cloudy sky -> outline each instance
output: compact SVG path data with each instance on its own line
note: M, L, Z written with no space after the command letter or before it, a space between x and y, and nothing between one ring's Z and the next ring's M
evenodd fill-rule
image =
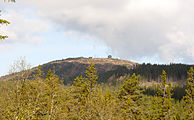
M16 0L16 3L4 3L3 0L0 0L0 8L2 12L0 17L8 20L12 23L8 26L0 25L0 33L8 35L10 38L0 42L0 67L0 75L6 74L11 64L21 56L25 56L27 61L34 66L53 60L71 57L85 56L86 57L107 57L110 53L115 57L119 57L123 59L131 60L137 62L165 63L178 62L190 64L194 64L194 0Z

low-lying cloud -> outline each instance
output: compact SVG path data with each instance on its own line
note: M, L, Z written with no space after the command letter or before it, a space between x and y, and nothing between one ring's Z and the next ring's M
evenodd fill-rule
M137 59L145 57L152 57L157 56L161 61L168 62L178 62L193 63L194 59L194 33L193 35L194 27L194 0L125 0L58 0L51 0L33 0L18 0L16 3L25 6L29 6L35 9L36 14L39 18L51 21L55 29L63 31L66 33L70 32L73 33L78 33L83 35L87 35L97 38L94 40L99 40L104 42L107 46L111 48L113 52L122 58Z

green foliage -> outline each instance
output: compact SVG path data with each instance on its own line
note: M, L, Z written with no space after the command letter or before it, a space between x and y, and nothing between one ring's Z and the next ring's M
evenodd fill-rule
M78 95L79 101L81 101L87 98L89 94L93 93L94 92L95 92L97 86L96 82L97 83L98 76L97 75L96 68L94 68L94 65L92 61L91 64L88 66L86 71L85 74L86 77L82 77L82 76L76 78L73 85L74 85L73 88L75 92L75 93L79 93Z
M132 100L135 101L138 99L139 99L140 95L140 91L139 88L140 88L139 84L139 80L140 76L138 75L137 77L134 73L131 77L132 78L129 78L125 79L124 84L121 89L119 93L119 98L122 99L128 99L128 97L131 97Z
M6 24L6 25L11 23L6 20L0 19L0 24ZM0 35L0 40L5 40L3 39L8 38L8 36L6 36ZM0 12L1 14L1 9Z
M174 111L172 107L172 97L171 99L172 94L172 90L171 83L167 83L166 78L166 73L163 69L163 71L161 76L162 82L159 86L158 91L158 96L155 96L152 101L153 101L153 104L152 105L154 106L152 116L151 114L152 119L158 119L167 120L165 119L169 120L173 119L174 115Z
M93 119L95 115L96 117L97 112L92 112L93 107L92 106L94 103L93 99L94 100L96 101L97 100L97 96L99 91L99 85L98 87L97 82L98 77L97 75L96 68L94 68L94 65L92 61L91 63L87 68L86 72L85 73L85 77L80 76L75 79L73 86L71 90L72 98L70 98L74 100L75 101L70 101L70 103L75 105L76 103L77 108L73 110L77 113L77 117L76 115L75 118L86 119Z
M142 89L140 88L139 75L138 76L134 74L129 78L125 79L122 86L111 86L108 84L98 84L98 76L95 68L93 62L86 69L85 75L77 77L74 82L72 86L65 86L64 84L60 84L58 76L50 70L45 74L42 70L41 65L36 69L36 73L30 81L27 76L20 77L16 80L6 81L0 81L0 119L5 120L9 119L22 120L22 119L33 120L37 119L46 120L116 120L183 120L193 120L193 68L191 68L188 74L186 93L185 97L180 101L176 101L171 98L172 94L172 88L170 82L167 82L167 78L165 70L163 71L161 76L162 82L158 87L153 89L157 90L158 88L158 93L154 97L145 95L142 94Z
M130 79L128 77L124 82L124 84L121 89L118 96L119 98L123 103L123 109L122 107L123 112L127 119L137 119L135 120L141 119L141 109L139 103L138 105L138 100L142 97L140 88L139 83L139 77L141 76L135 76L137 75L133 74Z
M28 80L22 81L17 81L12 84L19 86L8 91L7 99L4 99L3 103L9 103L4 108L6 109L1 110L2 116L0 116L0 118L5 119L9 119L7 118L14 119L19 119L17 120L24 119L49 119L47 120L53 119L57 119L60 112L62 108L62 100L61 98L62 94L60 88L59 90L60 85L58 79L59 78L50 71L48 72L46 78L42 78L43 74L39 67L37 71L37 75L34 75L36 79L32 81Z
M129 69L125 66L120 66L105 64L106 65L100 64L94 66L99 70L97 74L99 77L97 82L100 84L103 83L108 83L115 86L119 83L117 82L122 82L124 79L128 77L134 73L141 76L140 81L152 81L161 82L160 76L162 72L163 68L168 73L167 80L176 82L177 83L182 83L182 82L187 76L187 72L192 65L178 64L162 65L158 65L154 64L154 65L149 64L145 64L139 65L133 69ZM59 79L66 85L72 85L75 78L80 75L84 76L85 66L87 64L82 63L68 62L64 62L67 60L71 60L70 58L69 59L63 60L54 61L50 63L42 65L42 70L46 73L47 73L49 69L55 67L56 69L55 74L58 75ZM76 58L72 59L73 60L78 58Z
M183 97L183 95L184 97L186 93L185 92L186 87L185 86L181 87L183 86L174 86L172 92L173 93L172 96L173 99L178 100L180 101ZM143 91L143 94L146 95L151 96L155 96L157 93L158 89L157 85L153 86L155 85L151 86L145 87L146 86L142 87Z
M179 81L183 80L187 78L187 71L190 70L188 69L194 65L179 64L175 64L165 65L166 64L161 65L157 64L153 64L147 63L148 64L142 63L144 64L139 65L134 69L130 70L130 74L134 73L138 74L142 76L142 80L149 81L151 81L162 82L160 78L160 76L163 70L165 70L168 74L167 79L171 81Z
M194 111L193 113L194 109L194 101L193 103L194 95L194 71L193 67L191 67L188 73L188 78L186 82L186 87L187 85L186 91L185 89L186 94L183 99L184 99L185 103L184 110L184 119L191 120L193 120L194 118Z
M10 22L6 20L0 19L0 24L7 24L5 25L10 24ZM6 36L0 35L0 40L4 40L5 39L9 37L7 36ZM9 2L15 2L15 0L4 0L4 2L8 1ZM0 12L1 13L1 9ZM1 17L1 14L0 15Z
M10 24L10 22L6 20L2 19L0 19L0 24L7 24L5 25ZM0 35L0 40L4 40L4 39L8 38L8 36ZM4 0L4 2L8 1L9 2L15 2L15 0ZM0 12L1 13L1 9ZM1 17L1 14L0 15Z

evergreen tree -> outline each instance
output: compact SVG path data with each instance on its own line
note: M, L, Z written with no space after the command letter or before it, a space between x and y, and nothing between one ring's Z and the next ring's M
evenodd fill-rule
M51 72L53 71L49 70L46 77L45 82L45 89L48 96L47 97L47 112L48 116L47 118L48 120L55 119L56 119L57 114L58 110L57 112L57 107L59 103L58 104L59 92L59 80L57 76L53 73Z
M97 85L97 81L98 77L97 74L96 69L93 62L91 62L91 63L87 68L86 72L85 73L85 77L80 76L75 79L71 92L72 96L70 103L70 111L73 111L78 114L72 118L89 119L95 119L92 117L95 117L97 113L97 112L92 111L93 107L92 106L93 101L91 100L95 100L97 95L98 95L99 89L98 91L99 86ZM72 107L75 106L77 107Z
M192 66L188 72L188 78L186 82L186 85L187 87L185 91L186 92L186 96L183 97L183 98L185 102L184 111L185 111L184 114L185 117L183 118L186 120L193 120L194 118L194 111L193 113L194 109L194 101L193 103L194 95L194 70Z
M120 93L119 91L119 96L118 96L121 101L123 102L123 106L122 109L124 114L127 120L128 119L134 119L138 120L141 119L141 115L142 113L141 108L139 103L138 105L138 100L142 97L140 88L139 84L139 80L140 76L138 75L137 77L134 73L130 78L125 79L124 84L121 88Z
M168 120L173 119L174 115L174 114L173 110L174 111L172 108L172 97L171 99L172 93L172 89L170 81L169 83L167 83L166 78L166 73L163 69L163 71L161 76L162 82L159 86L158 91L158 97L155 99L153 100L156 102L154 102L157 108L155 114L156 112L155 119L157 119ZM157 115L158 114L160 115Z
M77 98L79 95L79 100L81 101L88 97L88 95L95 91L95 89L98 77L97 74L95 66L94 68L94 64L92 61L91 63L87 68L86 73L85 71L86 77L82 77L82 76L76 78L74 82L74 91L77 91L78 95Z

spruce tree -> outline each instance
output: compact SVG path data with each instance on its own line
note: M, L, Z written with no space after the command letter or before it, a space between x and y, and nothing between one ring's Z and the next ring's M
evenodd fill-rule
M83 76L77 77L74 81L74 93L77 93L77 96L79 99L81 101L87 98L89 94L90 94L95 91L95 87L97 86L96 82L97 84L98 75L97 77L96 67L95 69L94 64L92 61L91 64L88 66L86 71L85 74L86 77L81 77Z
M174 111L172 108L172 97L171 99L172 94L172 90L171 83L169 82L167 83L166 77L166 73L163 69L161 77L162 81L163 82L159 85L158 92L158 102L157 100L159 112L156 112L160 115L156 115L156 116L160 117L156 119L168 120L173 119L174 114L173 110ZM156 111L158 111L157 109Z
M186 91L185 89L186 94L183 98L185 102L184 111L184 119L187 120L193 120L194 118L194 111L193 113L194 109L194 101L193 103L194 95L194 71L193 67L191 67L187 74L188 74L188 78L186 82L186 87L187 85Z
M55 119L56 119L57 113L57 107L59 103L58 101L59 95L59 81L58 76L57 76L53 73L52 73L51 69L50 69L47 74L45 81L45 86L46 94L48 95L47 98L47 112L48 116L47 118L48 120Z
M85 77L79 76L81 77L77 77L74 81L73 86L71 90L71 99L69 105L70 111L74 111L73 118L80 119L94 119L95 115L96 117L97 112L93 111L93 105L92 107L93 100L96 100L99 90L98 91L99 86L97 85L97 81L98 77L97 74L96 69L93 62L91 62L91 63L87 68L86 72L85 73ZM74 114L76 113L77 115ZM74 107L75 106L77 107Z
M141 108L139 103L138 105L138 102L142 96L141 93L140 87L139 84L139 80L140 76L138 75L137 77L134 73L130 78L125 79L124 83L119 92L119 96L118 94L119 99L123 102L123 105L122 110L126 119L133 119L131 120L135 119L137 120L142 119L141 116L142 113Z

